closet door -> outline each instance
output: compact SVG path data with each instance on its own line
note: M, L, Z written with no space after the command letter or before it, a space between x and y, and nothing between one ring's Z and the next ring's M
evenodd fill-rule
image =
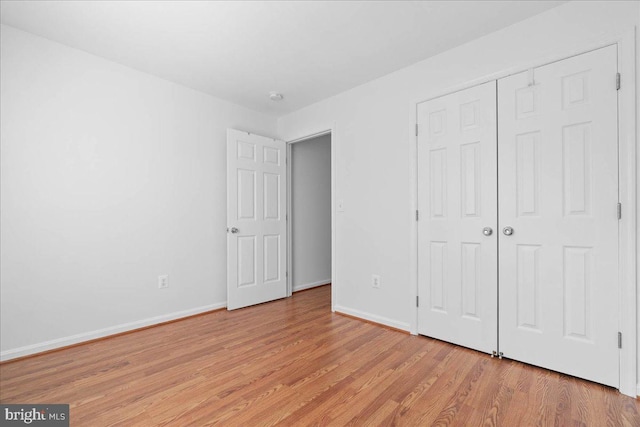
M419 104L417 110L419 128L418 145L418 200L420 216L418 227L419 333L425 335L489 353L497 349L497 242L496 219L497 210L496 143L496 83L490 82L485 84Z
M616 47L611 46L509 77L498 81L499 131L498 161L499 181L499 301L500 351L507 357L616 387L619 383L617 335L618 313L618 165L617 134Z

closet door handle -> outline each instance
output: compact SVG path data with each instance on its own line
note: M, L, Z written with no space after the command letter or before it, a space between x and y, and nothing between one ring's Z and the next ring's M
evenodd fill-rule
M512 227L508 226L503 229L503 234L507 236L508 236L512 235L514 231Z
M493 232L492 228L490 227L484 227L482 231L485 236L491 236Z

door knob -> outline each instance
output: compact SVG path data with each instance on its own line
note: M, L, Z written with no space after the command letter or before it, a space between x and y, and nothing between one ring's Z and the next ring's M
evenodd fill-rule
M231 231L231 233L235 234L239 232L239 229L235 227L232 227L230 231Z
M508 226L503 229L503 234L507 236L508 236L512 235L514 231L512 227Z
M485 236L489 236L492 235L493 231L491 227L484 227L482 231Z

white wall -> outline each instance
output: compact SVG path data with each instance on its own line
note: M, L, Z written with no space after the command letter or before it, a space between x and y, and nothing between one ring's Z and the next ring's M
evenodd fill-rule
M319 137L292 144L291 148L292 166L292 192L291 196L292 204L292 266L290 270L292 274L293 292L331 282L331 135L324 135Z
M588 45L629 31L639 23L639 2L571 2L487 36L280 118L278 130L281 138L291 140L328 128L333 128L334 148L337 161L334 200L344 200L344 212L336 212L336 230L334 284L337 310L408 330L415 328L415 282L410 261L412 248L411 237L414 233L412 178L414 159L410 158L415 119L415 103L447 92L452 88L509 70L523 69L552 56L574 53ZM372 289L370 282L372 272L382 275L382 289Z
M226 305L226 235L225 178L226 128L231 127L276 137L275 119L108 61L3 25L1 29L1 239L0 334L2 358L5 359ZM161 291L157 286L157 275L168 274L170 287Z

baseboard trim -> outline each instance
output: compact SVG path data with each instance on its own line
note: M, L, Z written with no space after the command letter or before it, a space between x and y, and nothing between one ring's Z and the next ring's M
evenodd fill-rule
M298 285L294 285L292 291L295 292L304 290L312 288L326 285L331 283L331 279L325 279L327 280L322 280L310 283Z
M380 316L358 310L342 306L337 305L335 308L335 312L344 314L349 316L359 318L371 322L383 325L395 329L408 332L410 331L410 327L409 323L400 322Z
M226 302L214 304L162 315L92 331L34 344L0 352L0 362L7 362L16 359L32 356L39 354L93 341L154 326L221 309L226 307Z
M640 398L640 383L637 384L636 397L639 398Z

